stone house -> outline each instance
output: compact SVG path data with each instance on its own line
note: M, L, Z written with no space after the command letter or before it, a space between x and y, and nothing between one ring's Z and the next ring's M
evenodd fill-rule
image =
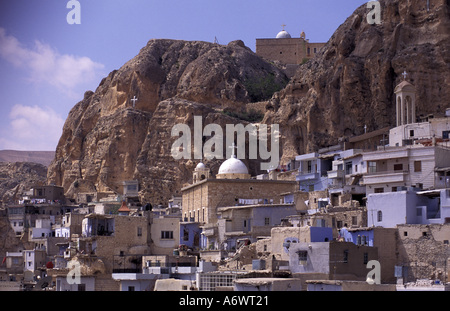
M374 260L378 260L378 248L358 245L348 242L342 242L332 241L330 242L321 242L299 243L291 244L289 251L289 268L294 277L298 274L316 274L327 280L348 280L365 281L368 273L370 271L367 267L368 262Z
M62 245L65 250L64 255L68 266L62 268L56 267L49 272L54 278L59 289L68 288L75 290L88 290L94 288L94 290L119 290L119 283L112 278L112 274L115 269L128 269L137 265L132 255L137 255L150 254L151 235L150 230L150 221L148 217L142 216L129 216L89 214L85 216L82 222L82 235L72 235L68 248ZM82 272L82 280L86 281L83 286L73 287L68 287L66 279L70 266L70 262L78 263Z
M408 224L404 224L397 227L398 233L398 258L397 265L399 272L397 276L399 280L399 284L404 284L422 279L426 279L435 282L445 283L450 281L449 273L450 257L450 248L449 244L450 236L450 224L444 224L414 225Z
M381 266L381 283L395 284L396 281L395 276L395 266L398 261L398 232L396 228L366 227L360 228L341 228L340 233L341 239L346 242L350 242L359 245L371 247L376 247L378 250L378 255Z
M257 253L271 253L276 260L287 262L289 259L289 251L290 247L296 244L301 243L323 242L332 241L333 239L331 228L311 227L308 226L304 227L277 227L272 229L270 239L266 239L256 242L256 249Z
M150 232L151 236L152 243L150 245L150 249L152 254L164 255L169 255L173 254L173 250L178 248L180 244L180 217L163 216L165 217L151 218Z
M219 215L218 224L218 233L219 243L225 244L224 249L230 251L235 251L238 246L238 240L247 239L251 242L256 242L258 238L270 236L272 228L281 225L283 219L297 212L294 204L270 204L268 205L260 204L254 205L242 205L218 208L217 211Z

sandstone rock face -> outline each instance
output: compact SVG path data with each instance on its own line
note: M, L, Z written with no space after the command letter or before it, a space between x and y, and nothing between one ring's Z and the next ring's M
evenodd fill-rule
M289 81L280 69L258 57L240 41L235 41L225 46L203 42L191 42L171 40L151 40L136 57L129 61L119 70L111 72L108 77L104 78L95 92L86 92L84 99L72 109L66 121L53 163L49 166L48 181L64 187L69 197L74 197L77 192L106 191L122 192L122 181L138 179L141 185L141 195L144 202L163 203L192 177L192 171L198 161L175 161L171 155L171 146L176 139L171 137L171 130L174 125L181 123L193 126L193 116L202 116L205 127L208 123L227 124L246 123L241 120L230 118L221 111L226 108L236 112L242 109L255 98L264 100L264 89L259 86L261 79L270 80L281 89ZM133 109L131 100L135 95L138 99Z
M14 203L24 191L29 190L31 187L39 185L45 185L47 180L47 169L44 165L36 163L20 162L10 163L0 162L0 200L4 203Z
M371 11L364 5L359 8L340 26L326 45L315 59L300 67L295 76L284 90L274 96L267 107L269 111L264 122L282 124L282 133L283 155L284 159L300 154L314 151L318 148L339 143L338 138L363 134L365 124L372 131L388 126L395 126L395 97L393 93L395 86L403 80L402 74L405 70L408 74L407 79L417 87L417 115L444 113L450 105L450 2L446 0L430 1L430 10L427 12L427 1L415 0L408 1L396 0L381 1L381 25L370 25L365 17Z

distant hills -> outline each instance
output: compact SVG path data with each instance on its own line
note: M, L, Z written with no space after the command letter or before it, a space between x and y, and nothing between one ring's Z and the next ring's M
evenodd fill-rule
M5 150L0 150L0 162L27 162L38 163L48 167L54 158L56 153L53 151L27 151Z

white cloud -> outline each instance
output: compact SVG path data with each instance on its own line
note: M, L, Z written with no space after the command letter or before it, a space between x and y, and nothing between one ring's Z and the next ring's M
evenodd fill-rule
M105 66L101 64L93 61L90 58L64 54L62 55L55 49L49 45L36 40L32 49L25 47L16 37L7 35L5 28L0 28L0 57L1 57L15 66L28 70L29 78L32 82L41 83L47 83L71 94L76 87L92 81L102 75L101 71Z
M4 133L0 139L0 149L26 150L41 151L39 150L50 151L54 151L61 135L64 122L63 118L50 108L43 108L36 106L15 105L12 108L9 115L11 121L8 133Z

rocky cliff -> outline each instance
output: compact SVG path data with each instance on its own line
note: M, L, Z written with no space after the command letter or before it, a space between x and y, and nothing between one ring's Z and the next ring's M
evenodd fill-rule
M34 186L45 185L47 180L47 167L39 163L19 162L10 163L0 162L0 201L4 203L13 203L18 200L23 191L27 191Z
M62 136L57 147L55 159L49 168L48 181L65 187L69 198L78 192L93 191L113 191L121 194L123 181L136 179L140 180L142 201L154 203L164 202L191 178L196 162L190 160L176 161L171 157L171 146L176 139L171 137L172 127L180 123L190 125L193 130L193 116L203 116L203 127L210 123L223 125L247 122L229 116L226 111L239 115L245 115L247 104L256 100L266 100L288 83L288 79L280 69L258 57L240 41L232 42L226 46L203 42L191 42L171 40L151 40L135 57L118 70L110 73L100 84L95 92L86 92L84 99L72 109L64 126ZM267 94L266 81L270 82L271 92ZM135 95L138 100L133 108L132 100ZM218 169L217 163L209 163L214 166Z
M192 172L197 162L192 160L175 161L169 152L172 144L171 129L175 124L182 123L193 126L193 117L201 114L204 126L209 123L227 124L244 122L228 115L223 111L239 112L245 110L249 103L268 100L263 123L281 125L281 147L284 159L335 143L342 137L362 134L366 125L370 131L393 125L395 117L393 92L395 85L402 80L401 73L407 70L410 80L418 90L418 115L443 112L448 106L450 95L450 24L448 0L431 1L430 11L426 9L427 2L420 0L381 0L382 20L381 25L369 25L365 19L370 10L363 4L342 24L316 58L302 66L288 84L287 78L275 65L260 58L238 41L222 46L210 43L167 40L151 40L137 56L102 80L95 92L86 92L84 99L73 108L65 124L53 163L49 167L48 182L64 186L70 196L80 191L110 191L121 192L121 181L139 179L141 187L141 197L144 202L163 203L192 178ZM208 164L216 174L220 160ZM257 172L255 164L247 162L253 174ZM134 109L130 100L135 96L139 98Z
M301 67L285 89L274 96L267 107L269 111L266 115L265 122L282 124L283 155L285 159L300 154L313 151L318 148L337 143L339 138L363 134L365 125L371 131L394 125L395 115L395 97L393 93L395 86L403 80L402 74L405 70L408 74L407 80L415 85L418 93L417 115L443 114L450 105L450 1L446 0L430 1L430 7L427 11L427 1L417 0L381 0L381 24L368 24L366 17L370 10L364 5L357 9L337 30L316 58Z

